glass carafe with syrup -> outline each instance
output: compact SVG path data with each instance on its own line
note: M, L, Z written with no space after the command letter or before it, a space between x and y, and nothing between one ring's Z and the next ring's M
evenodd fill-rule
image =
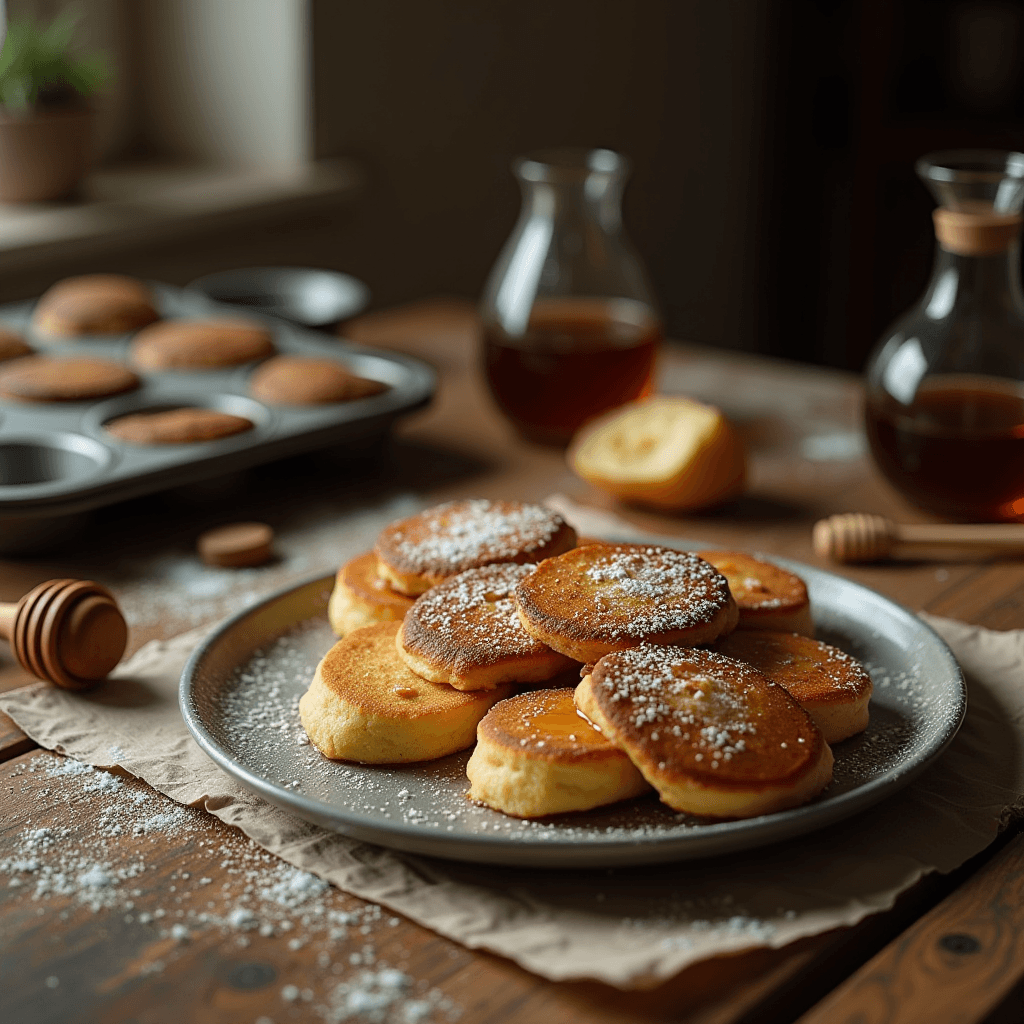
M522 213L488 280L481 306L485 371L490 390L499 407L525 437L545 443L564 444L585 421L606 410L650 393L654 386L656 355L662 336L661 322L641 263L622 231L620 199L628 168L627 160L610 150L553 150L517 159L512 165L523 192Z
M889 481L917 506L948 518L971 521L1024 521L1024 303L1020 275L1020 231L1024 184L1024 153L961 151L928 155L917 162L916 170L940 205L933 213L937 248L932 278L922 299L887 331L867 367L866 426L873 457Z

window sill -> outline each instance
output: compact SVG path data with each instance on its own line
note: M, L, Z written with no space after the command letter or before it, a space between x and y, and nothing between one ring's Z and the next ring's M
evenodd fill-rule
M330 160L291 170L252 170L159 164L121 166L97 170L85 180L80 198L67 202L0 205L0 271L18 270L75 255L88 255L128 244L161 242L216 228L256 221L350 199L358 193L365 179L360 168L349 160Z

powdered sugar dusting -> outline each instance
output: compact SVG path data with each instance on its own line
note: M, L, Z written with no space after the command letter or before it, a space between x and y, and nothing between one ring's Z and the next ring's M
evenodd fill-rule
M592 545L546 563L542 571L516 588L521 605L532 619L536 609L554 631L573 639L591 637L614 642L633 640L639 642L650 637L694 629L711 623L728 608L731 598L727 582L715 568L695 554L662 547L629 545Z
M537 566L504 563L469 570L432 589L418 598L407 614L403 631L408 646L448 665L462 667L483 666L518 657L537 657L550 654L549 649L534 639L523 629L517 614L513 594L517 583L533 574Z
M566 529L565 521L558 513L537 504L471 499L445 503L385 528L378 539L376 551L384 561L402 571L429 574L446 577L480 565L521 560L532 562L539 560L558 534Z
M818 754L820 747L817 732L780 691L753 667L711 651L646 644L607 656L598 663L591 678L593 691L601 710L623 733L628 744L637 733L643 734L645 750L667 762L686 769L723 769L723 774L756 774L763 769L766 754L779 773ZM784 700L773 700L773 691Z
M178 805L138 781L40 751L22 765L8 767L7 784L19 784L31 808L55 791L57 799L73 808L60 824L25 823L11 827L7 846L11 854L0 861L0 879L6 880L8 902L21 901L76 928L82 925L82 915L100 915L100 927L136 932L139 957L128 967L141 978L167 971L192 943L212 934L222 943L243 949L259 943L280 943L292 951L315 950L316 972L288 964L299 984L285 983L268 995L268 1020L279 1019L289 1003L304 1003L317 1018L331 1023L353 1019L401 1024L410 1021L455 1022L462 1009L443 992L407 974L406 952L392 939L392 929L402 921L380 906L346 896L312 873L284 863L237 832L210 820L202 811ZM46 989L81 985L81 978L47 977ZM180 851L174 868L167 870L167 846ZM387 945L390 963L378 955L378 945Z

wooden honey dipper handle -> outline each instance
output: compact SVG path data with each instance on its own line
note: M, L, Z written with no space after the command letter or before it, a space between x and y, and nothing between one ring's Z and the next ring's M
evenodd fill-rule
M62 579L49 581L36 587L15 604L0 604L0 635L8 640L17 659L25 669L34 675L64 688L77 690L86 689L107 675L119 663L127 644L127 626L113 596L103 587L91 581Z
M972 547L1024 553L1024 524L923 524L901 525L878 515L862 513L850 513L828 517L815 524L812 537L815 554L841 562L877 561L888 557L896 548L914 545Z

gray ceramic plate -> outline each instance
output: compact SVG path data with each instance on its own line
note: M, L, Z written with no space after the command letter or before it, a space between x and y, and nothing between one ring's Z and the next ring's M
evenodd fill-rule
M225 771L267 799L300 816L350 837L415 853L479 862L542 867L606 867L696 858L759 846L806 833L860 812L905 786L940 755L958 730L967 707L961 670L944 642L916 616L878 594L835 575L797 563L771 559L799 574L808 584L819 637L849 652L868 665L875 686L868 731L835 746L835 780L817 800L797 809L740 821L712 822L677 814L649 797L585 813L528 823L467 802L466 752L423 764L383 767L331 762L307 744L296 708L319 659L335 640L325 618L333 577L323 577L274 595L221 624L195 652L183 673L180 696L184 719L199 744Z

